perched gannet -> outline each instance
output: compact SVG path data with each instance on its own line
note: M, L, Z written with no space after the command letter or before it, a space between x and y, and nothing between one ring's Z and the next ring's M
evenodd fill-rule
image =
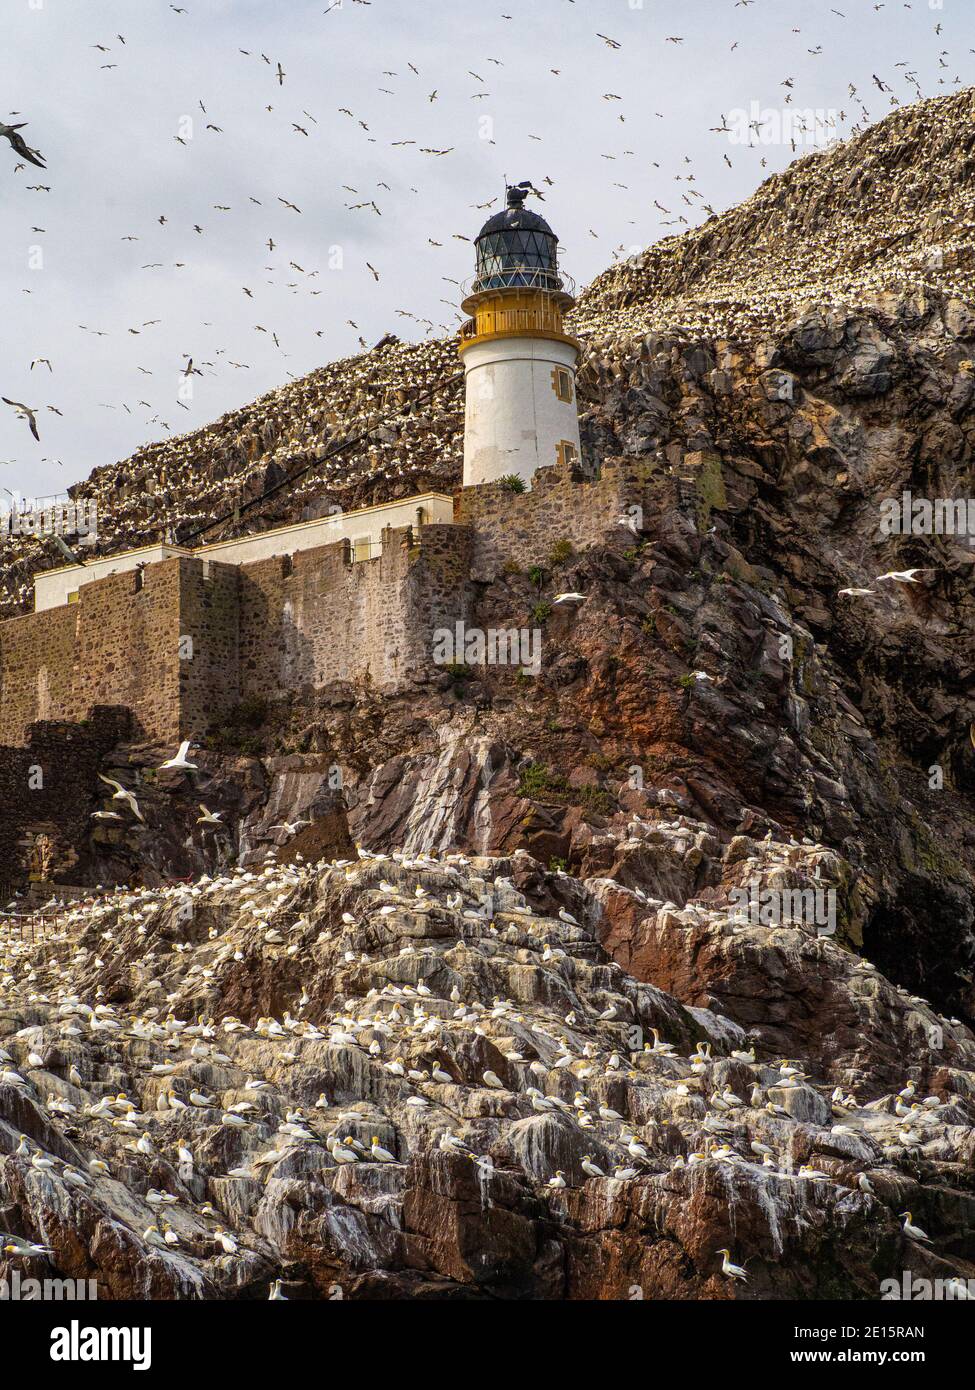
M224 1253L232 1255L238 1253L238 1243L235 1237L223 1228L218 1226L213 1233L213 1238L221 1247Z
M903 1219L902 1231L909 1237L915 1240L930 1243L931 1239L922 1229L913 1224L912 1214L909 1210L900 1214Z
M746 1282L748 1278L746 1270L742 1266L732 1263L730 1257L730 1251L727 1249L720 1249L716 1252L722 1256L722 1273L735 1280Z
M447 1130L440 1137L438 1144L439 1148L443 1151L450 1152L460 1152L464 1153L468 1152L469 1148L465 1141L458 1136L454 1135L452 1131Z

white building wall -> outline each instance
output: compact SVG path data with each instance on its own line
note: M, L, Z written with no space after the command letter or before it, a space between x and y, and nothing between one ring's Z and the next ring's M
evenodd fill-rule
M158 544L136 550L89 560L84 567L66 566L36 574L34 582L35 612L67 604L70 596L83 585L117 573L132 571L140 564L155 564L171 556L190 553L173 546Z
M469 346L463 352L466 398L463 484L470 486L514 474L529 484L536 469L558 462L560 442L570 443L579 457L580 443L575 384L577 350L570 344L551 339L517 338L494 339ZM561 400L553 387L552 374L555 367L569 370L572 380L571 402Z

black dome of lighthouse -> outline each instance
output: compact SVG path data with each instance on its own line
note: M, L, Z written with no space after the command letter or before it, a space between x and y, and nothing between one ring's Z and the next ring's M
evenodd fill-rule
M557 265L558 239L544 218L525 208L524 203L530 184L507 188L507 209L486 220L476 239L476 279L472 289L476 291L512 287L527 287L556 290L562 287Z

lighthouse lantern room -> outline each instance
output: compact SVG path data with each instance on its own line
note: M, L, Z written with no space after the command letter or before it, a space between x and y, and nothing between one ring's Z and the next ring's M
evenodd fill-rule
M529 485L537 468L578 460L580 452L575 373L581 350L578 340L564 332L563 313L575 303L567 280L557 268L558 239L544 219L523 206L531 185L527 182L507 189L507 209L487 220L476 239L476 271L461 306L470 317L461 330L460 352L465 372L466 403L463 480L467 486L514 475Z

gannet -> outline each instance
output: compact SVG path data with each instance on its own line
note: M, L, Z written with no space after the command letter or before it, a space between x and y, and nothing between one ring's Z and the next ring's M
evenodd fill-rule
M748 1278L746 1270L742 1266L732 1263L730 1259L730 1251L726 1249L721 1249L716 1252L722 1256L722 1273L733 1279L746 1282Z
M221 1247L226 1254L234 1254L238 1253L238 1243L235 1237L221 1227L217 1227L213 1234L213 1238Z
M183 740L180 745L177 754L163 763L158 770L174 769L185 770L198 770L196 765L187 761L187 754L191 745L191 740Z
M7 1234L4 1238L4 1243L0 1248L3 1253L16 1257L24 1257L36 1255L49 1257L54 1253L50 1247Z
M902 1228L905 1234L911 1238L917 1240L930 1243L931 1238L920 1228L914 1225L912 1219L912 1213L908 1211L900 1214L903 1219L903 1224Z
M143 817L134 794L125 788L118 782L99 773L99 779L114 788L112 799L125 802L139 821L145 821Z

